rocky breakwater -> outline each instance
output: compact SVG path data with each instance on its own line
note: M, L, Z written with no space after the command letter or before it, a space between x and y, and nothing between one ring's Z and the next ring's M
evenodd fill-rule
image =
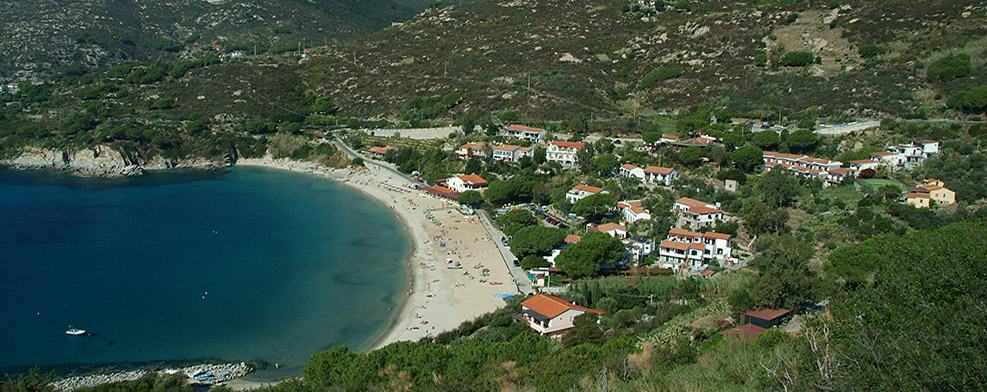
M93 374L62 379L50 384L57 390L66 391L84 387L90 387L98 385L117 382L137 380L152 372L162 375L181 373L188 377L189 383L215 384L242 377L255 369L249 364L241 362L239 363L211 364L200 364L177 369L150 370L146 369Z
M92 146L74 151L64 151L31 147L25 147L21 154L12 159L0 161L0 165L4 165L19 168L34 168L64 170L71 171L86 176L109 177L120 177L142 175L147 170L166 170L178 168L213 169L230 166L233 162L223 161L214 161L202 158L195 158L184 161L167 160L161 157L154 157L148 160L138 156L128 156L113 148L103 145Z

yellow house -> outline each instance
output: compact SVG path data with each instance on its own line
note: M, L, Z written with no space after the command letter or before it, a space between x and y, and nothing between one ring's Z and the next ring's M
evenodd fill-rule
M927 179L924 184L918 187L927 190L932 201L934 201L938 204L951 204L955 203L955 192L944 187L943 182L933 179Z
M931 199L929 193L907 193L907 204L911 205L917 208L929 208Z

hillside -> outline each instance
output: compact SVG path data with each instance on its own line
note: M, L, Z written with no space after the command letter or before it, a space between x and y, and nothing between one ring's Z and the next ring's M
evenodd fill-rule
M425 1L365 0L331 0L318 2L301 0L250 0L244 1L212 0L143 1L131 0L8 0L0 8L0 79L39 79L66 66L78 65L88 69L110 66L125 60L142 62L194 57L219 43L219 51L245 50L274 51L296 48L301 43L322 45L333 40L368 34L397 21L405 20L425 8Z
M637 11L628 1L502 0L426 11L404 24L348 43L337 51L326 49L325 56L305 65L309 79L344 106L344 112L355 115L406 118L424 117L409 101L456 91L463 96L462 102L447 113L432 114L456 118L465 114L481 115L504 110L516 111L523 120L563 120L580 114L605 118L706 103L738 111L865 115L939 115L950 93L987 83L985 64L985 5L976 1L936 1L917 3L898 1L858 1L822 2L765 1L755 2L713 1L691 2L689 10ZM927 77L925 68L935 60L960 51L971 55L972 71L965 77L944 81ZM804 66L783 66L785 53L806 50L818 62ZM860 54L861 47L876 45L873 53Z

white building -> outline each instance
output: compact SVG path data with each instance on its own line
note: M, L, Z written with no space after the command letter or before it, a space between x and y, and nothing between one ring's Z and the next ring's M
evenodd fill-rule
M549 146L547 151L546 158L549 162L557 162L566 167L570 167L576 164L578 159L577 156L578 151L585 147L585 143L579 142L571 142L553 141Z
M701 227L715 225L717 221L722 221L725 217L725 213L716 206L703 202L689 198L680 198L675 201L672 212L679 214L678 226L688 226L693 230L697 230Z
M531 147L522 147L515 145L504 144L493 147L493 159L498 161L517 162L524 156L533 157L534 153L534 149Z
M523 316L533 330L542 335L558 335L573 327L573 318L589 312L602 316L602 311L583 307L561 298L542 294L538 294L522 302L522 308Z
M530 140L536 143L540 141L547 133L544 129L529 127L521 125L512 125L505 128L505 135L526 140Z
M842 169L842 162L818 158L802 155L765 151L763 155L765 170L769 171L776 166L780 166L797 176L809 178L815 178L823 181L825 186L835 185L843 181L847 176L846 169Z
M621 209L623 216L623 222L629 224L641 220L648 220L652 219L652 216L648 210L643 207L641 200L631 200L629 201L624 201L618 202L617 207Z
M665 167L649 166L644 169L644 181L648 183L664 185L665 186L670 186L672 182L678 178L678 172L674 169Z
M458 175L450 178L445 182L448 188L461 193L470 190L481 191L486 189L489 183L478 175L472 174L470 175Z
M635 177L640 179L643 181L645 178L645 173L644 168L631 164L623 164L619 167L618 174L623 177Z
M708 265L715 264L722 267L733 263L731 236L726 234L712 232L698 233L680 229L671 229L667 237L659 246L659 254L658 261L667 265L677 266L683 264L695 270L701 269Z
M859 173L859 172L864 170L871 169L876 170L879 163L873 160L869 159L863 160L855 160L849 162L849 167Z
M566 193L566 198L569 203L574 205L577 202L588 196L600 193L609 193L601 188L589 186L582 184L575 186Z
M900 167L904 166L906 159L904 154L888 151L871 153L870 156L871 160L877 162L879 167L887 168L889 171L893 171Z

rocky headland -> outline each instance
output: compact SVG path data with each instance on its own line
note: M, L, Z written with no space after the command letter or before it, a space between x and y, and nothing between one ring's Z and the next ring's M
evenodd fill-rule
M230 166L235 163L231 159L213 160L202 158L196 158L177 160L157 156L146 159L142 157L126 155L115 149L104 145L99 145L72 151L65 150L45 149L34 147L25 147L19 155L11 159L0 160L0 165L24 169L52 169L70 171L84 176L101 177L121 177L142 175L147 171L156 171L182 168L210 170Z
M161 375L168 375L178 373L184 373L189 379L189 383L216 384L241 377L255 370L253 366L244 362L238 363L208 364L194 365L176 369L170 369L154 370L144 369L92 374L65 378L51 384L57 390L67 391L83 387L87 387L116 382L137 380L152 372L156 372ZM204 374L210 374L213 378L203 377Z

